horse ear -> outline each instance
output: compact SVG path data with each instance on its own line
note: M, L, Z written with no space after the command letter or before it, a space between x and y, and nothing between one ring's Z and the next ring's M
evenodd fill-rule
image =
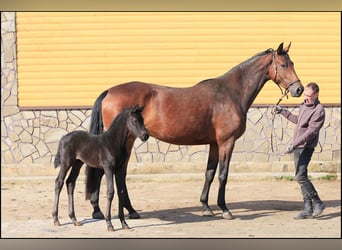
M288 52L291 46L291 41L288 46L283 49L286 53Z
M283 43L282 43L278 46L277 53L279 55L281 55L283 52Z

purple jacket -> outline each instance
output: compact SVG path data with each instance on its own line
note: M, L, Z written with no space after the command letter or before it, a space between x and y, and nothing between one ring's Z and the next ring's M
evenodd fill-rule
M290 121L297 124L294 131L293 144L293 148L304 148L302 147L314 148L317 146L319 138L319 132L324 123L325 119L325 114L324 107L320 103L318 99L314 104L308 104L302 103L299 108L299 114L297 115L292 114L291 112L285 109L281 110L281 114Z

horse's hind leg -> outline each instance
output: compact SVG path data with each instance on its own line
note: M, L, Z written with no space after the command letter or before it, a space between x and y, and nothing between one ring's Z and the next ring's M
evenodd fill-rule
M126 179L127 169L128 162L130 158L131 152L135 139L128 139L126 143L127 155L126 159L124 163L120 169L123 169L119 171L123 173L119 174L122 176L122 184L125 191L122 197L122 201L123 207L127 209L129 213L129 218L132 219L139 219L141 218L138 212L135 210L131 204L130 200L126 183Z
M83 225L76 219L74 208L74 191L76 183L76 180L79 174L81 167L83 164L83 162L76 160L74 164L73 163L71 171L69 175L69 176L66 181L68 196L69 212L69 216L75 226L79 226Z
M210 145L209 157L208 158L207 167L205 177L205 181L204 185L200 199L201 202L203 207L202 215L205 216L213 216L213 213L210 208L208 204L208 200L210 187L214 178L218 163L219 158L218 147L216 144L212 144L214 145Z
M101 210L99 206L99 199L101 183L101 180L104 174L104 173L103 169L98 169L87 165L86 168L87 175L86 176L86 191L89 192L89 196L90 202L93 208L92 218L95 219L104 219L104 215Z
M67 165L63 164L61 164L59 173L55 181L55 197L52 215L53 217L54 224L55 226L59 226L61 225L58 218L58 210L60 193L62 189L64 182L65 177L69 168L68 167Z

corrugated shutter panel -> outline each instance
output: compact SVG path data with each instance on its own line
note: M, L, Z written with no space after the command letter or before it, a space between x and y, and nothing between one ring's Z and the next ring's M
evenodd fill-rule
M234 66L256 54L271 47L276 49L280 42L292 42L290 53L291 58L295 63L296 70L303 83L316 80L321 86L321 102L326 103L340 103L340 13L266 12L131 12L18 12L17 17L18 75L19 107L44 107L91 106L99 93L111 86L133 80L137 80L178 87L191 86L202 80L222 75ZM274 83L268 82L253 104L274 104L278 99L280 92ZM298 103L299 99L291 98L284 103Z

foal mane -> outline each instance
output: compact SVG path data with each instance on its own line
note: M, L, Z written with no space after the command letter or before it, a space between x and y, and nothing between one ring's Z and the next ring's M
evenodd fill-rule
M127 120L129 112L130 112L130 108L127 108L125 109L117 115L110 125L107 131L112 129L115 125L117 123L121 120Z

